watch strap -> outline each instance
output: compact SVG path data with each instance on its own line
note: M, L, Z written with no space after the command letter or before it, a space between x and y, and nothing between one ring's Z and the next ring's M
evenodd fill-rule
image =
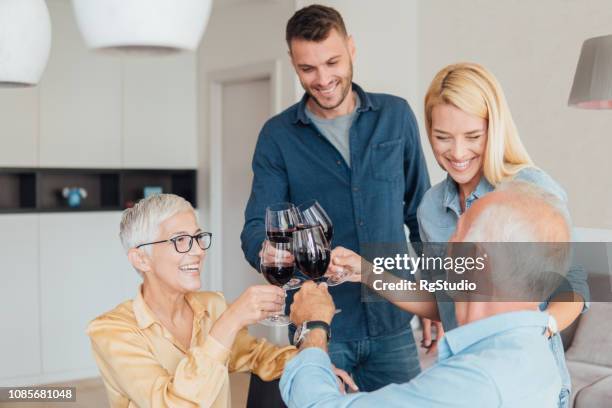
M331 328L329 324L323 321L308 321L301 324L296 332L296 339L294 340L295 346L299 347L305 339L308 333L312 330L316 328L321 328L325 330L328 343L331 338Z
M326 331L327 341L329 342L331 338L331 328L329 324L323 321L308 321L310 322L306 322L306 327L307 331L309 331L316 328L321 328L325 330Z

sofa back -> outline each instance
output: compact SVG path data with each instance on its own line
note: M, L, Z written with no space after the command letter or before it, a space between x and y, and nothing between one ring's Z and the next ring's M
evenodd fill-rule
M589 310L580 317L573 339L566 353L566 359L574 361L578 361L612 368L612 303L600 302L592 302Z

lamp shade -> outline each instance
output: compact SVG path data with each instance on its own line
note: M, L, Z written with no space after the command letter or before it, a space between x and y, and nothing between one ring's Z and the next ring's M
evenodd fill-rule
M73 0L72 2L78 25L88 47L97 50L124 53L140 53L151 54L170 53L186 50L195 51L203 34L210 14L212 0Z
M43 73L48 60L51 43L51 24L48 10L44 0L0 0L0 87L20 87L37 85Z
M612 109L612 35L589 38L583 44L575 75L573 84L568 103L571 106L588 109Z

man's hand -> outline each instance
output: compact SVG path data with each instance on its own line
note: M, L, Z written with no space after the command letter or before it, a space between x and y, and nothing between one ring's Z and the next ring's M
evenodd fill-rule
M261 248L258 254L261 264L286 263L290 263L294 262L294 257L292 253L288 251L278 251L274 246L270 246L267 251L263 251L270 241L264 240ZM265 252L265 259L262 258L264 255Z
M319 320L330 324L335 313L335 306L325 283L318 285L311 281L306 281L295 296L294 301L291 306L291 311L290 318L295 325L301 324L305 321L312 321Z

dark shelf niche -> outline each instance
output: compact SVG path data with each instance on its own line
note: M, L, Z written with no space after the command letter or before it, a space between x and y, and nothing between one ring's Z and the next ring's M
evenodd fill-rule
M26 210L32 210L36 208L36 173L20 169L5 169L0 172L0 212L7 212L13 209Z
M0 168L0 213L49 212L114 211L121 210L143 198L145 187L161 187L163 192L181 195L196 207L196 170L148 169L129 170L125 169L62 169L56 168L48 169L42 168L30 169ZM78 208L70 208L62 195L63 187L81 187L87 191L87 196Z

